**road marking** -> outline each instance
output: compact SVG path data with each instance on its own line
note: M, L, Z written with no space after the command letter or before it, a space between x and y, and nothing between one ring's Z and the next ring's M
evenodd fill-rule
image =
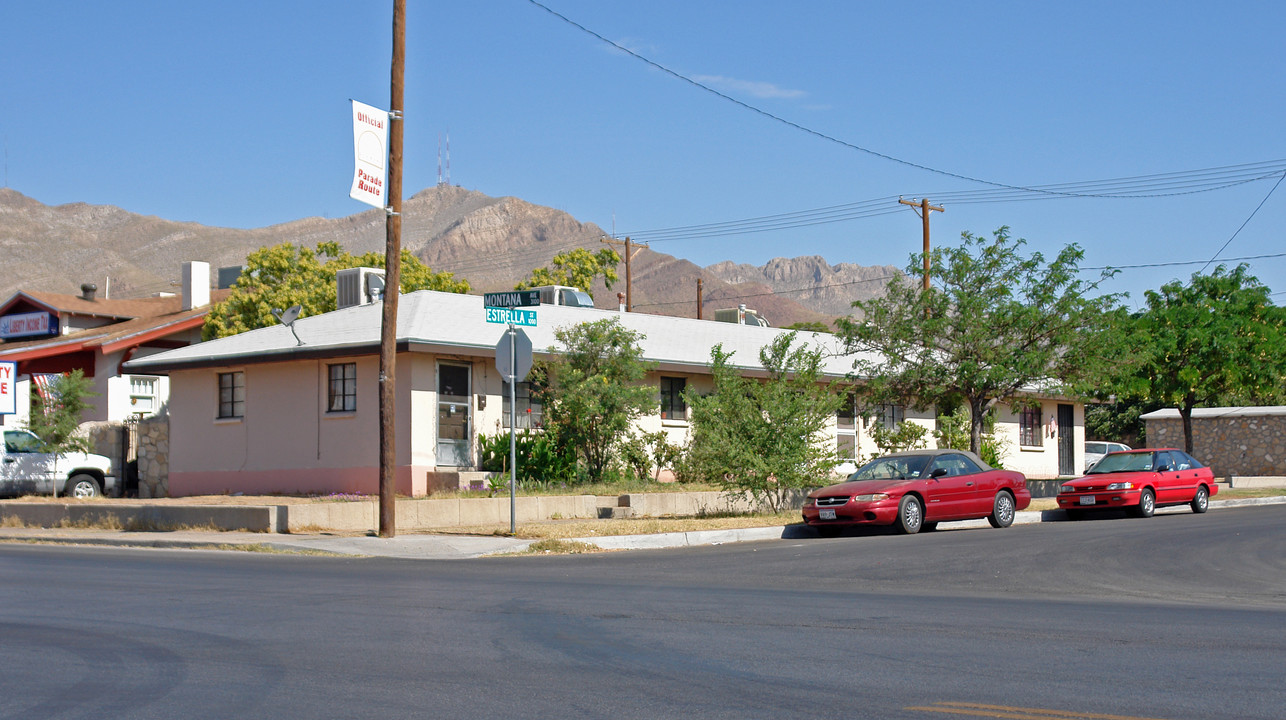
M1163 719L1093 713L1080 713L1071 711L1016 707L957 702L938 702L931 706L916 706L904 708L903 710L962 715L1010 720L1161 720Z

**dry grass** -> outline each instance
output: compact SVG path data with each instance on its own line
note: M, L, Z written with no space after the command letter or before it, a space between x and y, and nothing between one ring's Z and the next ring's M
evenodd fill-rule
M563 539L581 537L652 534L763 527L786 525L801 522L798 510L780 513L697 517L668 517L595 520L585 519L519 524L515 537L525 539ZM497 535L509 536L508 527L498 528L493 525L439 528L435 532L448 534Z

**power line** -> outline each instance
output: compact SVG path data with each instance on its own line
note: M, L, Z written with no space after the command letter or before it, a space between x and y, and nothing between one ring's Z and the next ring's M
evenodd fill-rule
M1286 172L1283 172L1282 176L1250 215L1224 244L1206 263L1198 272L1204 272L1205 270L1232 241L1259 211L1286 177Z
M1210 261L1195 260L1197 261L1182 261L1158 263L1089 267L1078 268L1083 271L1096 270L1119 270L1152 268L1199 265L1208 265ZM1286 257L1286 253L1269 254L1231 258L1227 258L1226 262L1235 262Z
M739 295L729 295L710 299L715 300L737 300L758 297L774 296L810 292L826 288L847 286L892 279L896 277L905 277L905 273L894 273L860 280L828 284L796 289ZM686 304L690 304L690 301L678 301L659 303L636 304L635 307L660 307Z
M1139 196L1128 194L1119 195L1115 194L1078 192L1071 189L1061 189L1056 185L1030 187L993 181L944 170L910 161L870 149L805 126L733 97L659 63L614 41L535 0L528 0L528 2L567 24L672 77L753 113L826 141L866 154L898 164L928 172L1010 191L1068 197L1130 198L1137 197L1159 197L1164 195Z

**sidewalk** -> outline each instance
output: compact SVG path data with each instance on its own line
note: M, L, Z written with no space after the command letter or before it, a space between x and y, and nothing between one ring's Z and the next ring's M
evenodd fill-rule
M320 553L344 556L389 557L416 560L455 560L522 552L536 540L450 534L404 534L388 539L365 535L313 534L291 534L199 531L137 532L102 530L23 528L0 528L0 542L25 542L165 549L224 550L261 548L282 552ZM573 542L580 542L608 550L651 549L720 544L777 539L817 538L813 529L798 525L755 528L598 537L568 538ZM1286 504L1286 496L1210 501L1211 510L1249 506ZM1065 514L1058 509L1040 512L1027 511L1016 513L1015 525L1065 521ZM942 522L938 532L989 526L986 520ZM1189 513L1187 506L1159 509L1158 513Z

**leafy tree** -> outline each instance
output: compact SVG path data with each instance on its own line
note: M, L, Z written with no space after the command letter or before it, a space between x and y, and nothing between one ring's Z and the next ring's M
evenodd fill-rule
M937 416L935 435L937 447L967 450L969 445L971 424L967 408L959 406L949 415L944 414ZM1007 442L996 434L996 416L994 411L989 411L984 419L984 430L979 457L992 467L1003 469L1003 457Z
M965 404L970 411L970 451L981 451L985 414L996 402L1013 398L1021 389L1044 385L1070 384L1095 375L1113 358L1117 347L1099 339L1108 321L1106 313L1118 303L1117 294L1088 298L1114 271L1104 271L1096 282L1078 279L1078 265L1084 254L1077 245L1067 245L1048 265L1039 251L1026 258L1019 253L1026 241L1012 238L1007 227L1000 227L990 240L964 232L961 246L936 248L931 252L932 287L925 293L918 281L904 276L893 279L883 297L853 303L865 314L861 321L841 317L838 323L848 351L865 353L854 364L856 372L871 379L866 388L877 397L912 400L917 406ZM912 276L919 274L923 255L915 254L906 273Z
M906 450L926 448L927 444L926 439L928 432L927 428L919 424L902 420L890 429L879 422L872 425L869 431L874 442L879 450L877 456Z
M1179 409L1184 431L1185 451L1192 453L1191 411L1202 404L1276 402L1286 394L1286 310L1270 304L1269 289L1248 272L1244 263L1231 271L1221 264L1210 275L1194 274L1186 285L1176 280L1146 294L1147 310L1139 315L1131 342L1137 350L1133 365L1117 380L1123 391Z
M823 322L819 321L800 321L787 326L783 329L822 333L829 333L833 332L830 326Z
M82 370L77 369L65 374L59 375L50 382L48 393L37 394L27 421L27 428L42 440L42 451L61 454L69 452L90 452L92 448L88 437L76 433L84 411L92 406L87 399L98 395L92 389L92 380L85 377Z
M335 241L318 243L316 251L286 243L258 249L249 255L244 269L227 300L214 305L207 316L202 335L205 340L237 334L248 330L276 325L273 309L282 310L297 304L302 308L301 316L320 314L337 309L336 274L343 269L358 267L385 267L384 253L370 252L356 257L342 250ZM468 281L455 280L452 273L435 273L409 252L402 250L401 283L402 293L425 289L462 293L469 291Z
M617 453L617 445L628 433L635 419L656 409L655 389L639 384L652 366L642 360L641 335L623 327L617 318L557 328L554 334L562 347L550 349L557 359L533 368L533 392L544 405L544 427L559 447L572 449L584 463L590 482L600 481Z
M619 277L616 269L622 258L614 249L606 248L593 253L583 248L577 248L570 251L555 255L550 266L533 270L531 277L515 286L515 290L523 290L546 285L562 285L584 290L593 297L592 287L595 278L601 275L604 280L604 287L609 290Z
M766 503L773 511L782 511L794 490L815 485L819 479L828 477L838 461L833 444L820 437L845 399L843 394L833 392L829 384L822 382L822 351L803 346L791 349L797 334L793 332L778 336L770 346L760 349L760 362L769 374L765 381L744 377L730 362L733 353L724 351L721 344L711 349L714 391L704 397L690 387L685 390L692 432L685 468L693 476L721 486L725 492L748 492L758 502Z

